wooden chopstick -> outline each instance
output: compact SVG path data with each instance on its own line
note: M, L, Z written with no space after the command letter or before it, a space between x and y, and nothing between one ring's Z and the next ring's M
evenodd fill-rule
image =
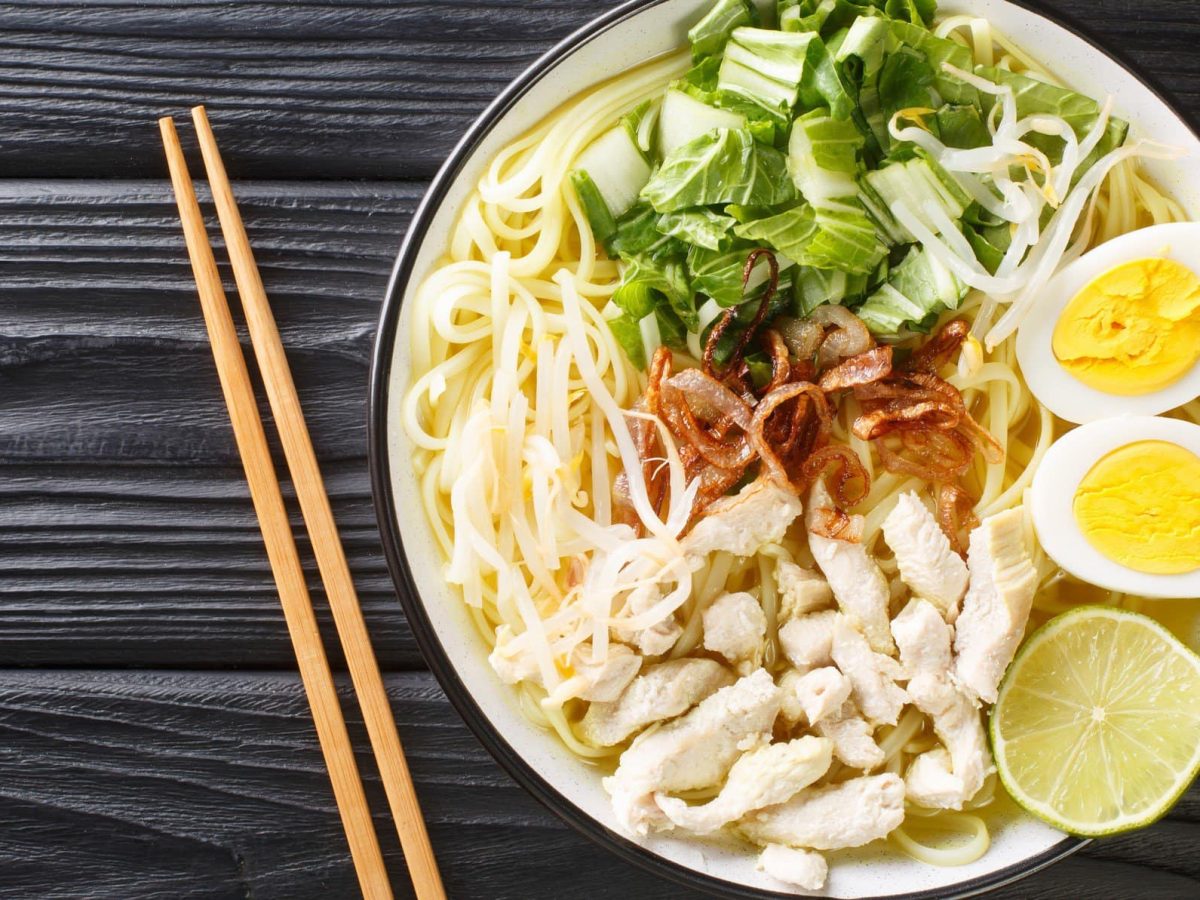
M185 238L220 381L294 650L361 889L367 900L391 900L392 891L324 649L246 365L172 118L159 119L160 127Z
M204 106L191 110L211 189L245 315L250 337L337 630L361 709L417 897L423 900L445 897L442 883L385 690L282 343Z

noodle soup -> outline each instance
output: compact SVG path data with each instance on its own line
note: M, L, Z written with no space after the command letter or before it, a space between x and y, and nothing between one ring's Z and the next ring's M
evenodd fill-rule
M853 295L807 307L810 272L834 271L787 257L774 233L705 194L688 207L718 222L667 223L655 209L657 239L704 239L703 226L728 227L737 298L719 303L728 286L708 277L723 246L683 252L692 297L695 328L674 304L667 267L638 282L639 250L621 254L620 229L637 219L633 206L619 211L603 165L630 151L613 144L600 163L592 148L622 127L655 181L687 145L739 130L727 119L659 158L652 149L671 89L695 72L694 58L680 53L663 56L575 98L496 155L459 215L443 261L417 291L411 315L412 386L400 406L427 518L499 678L512 685L524 714L597 770L617 804L632 803L616 820L632 832L736 841L741 853L785 843L753 817L801 799L910 783L895 825L881 826L895 800L885 797L854 849L824 835L793 845L807 862L812 851L829 851L828 864L885 852L936 865L971 864L1016 812L983 755L979 781L940 809L913 802L913 765L951 744L934 716L905 694L894 716L867 713L866 676L852 677L851 646L865 640L876 675L904 691L915 669L889 631L917 594L886 523L914 495L952 552L965 554L976 528L1005 515L1019 532L1030 584L1029 628L1083 602L1155 613L1153 603L1080 582L1042 552L1025 501L1040 461L1071 424L1055 418L1025 385L1007 315L1028 299L1020 287L1003 297L965 284L888 333L877 298L890 276ZM629 776L641 746L663 745L662 757L685 753L667 741L678 735L706 746L697 712L764 671L770 696L818 669L845 679L852 694L824 722L862 722L860 740L873 748L860 764L813 712L776 710L706 783ZM1179 205L1156 188L1124 135L1090 164L1098 183L1065 231L1071 256L1132 230L1186 218ZM974 62L1041 82L1054 78L981 19L954 15L932 25L901 23L962 49ZM782 798L756 783L747 756L801 743L830 759L815 777ZM832 556L851 545L882 583L884 634L874 634L839 589ZM794 646L808 617L826 615L848 621L847 649L806 668ZM767 200L775 215L803 214L815 192L790 193L746 184L736 199ZM641 684L654 699L692 677L699 682L615 738ZM893 272L928 248L918 239L884 251ZM861 377L861 358L888 359L868 380L824 390L822 379ZM719 802L737 812L715 828L683 826ZM921 111L897 110L890 131L932 130ZM736 501L763 485L772 495L741 522ZM622 331L639 290L659 303ZM799 609L799 577L829 595ZM727 621L748 618L754 638L745 651ZM981 736L987 688L964 698L982 708L974 717ZM727 789L739 764L750 774L737 797ZM1097 111L1086 132L1104 136L1109 113ZM831 307L868 312L849 320L816 312ZM761 510L787 519L778 530L755 520ZM704 521L733 534L697 540ZM764 858L768 873L782 883L790 870ZM889 427L876 433L862 423L879 413ZM936 416L909 411L948 398ZM805 345L806 325L816 320L820 340ZM1196 423L1195 401L1173 415ZM1007 116L997 101L980 124ZM791 884L816 889L804 871ZM854 214L883 217L864 203ZM747 115L736 103L716 112Z

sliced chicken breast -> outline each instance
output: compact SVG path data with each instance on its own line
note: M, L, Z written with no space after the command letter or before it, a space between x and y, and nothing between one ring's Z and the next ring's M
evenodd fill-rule
M734 674L717 662L707 659L679 659L647 666L614 702L597 702L590 705L579 726L580 733L587 740L599 746L611 746L619 743L652 723L673 718L682 714L717 690L735 682Z
M642 664L642 657L623 644L611 643L604 658L598 661L592 659L592 645L589 641L578 646L572 653L570 663L575 673L558 685L553 695L562 702L575 698L603 701L615 700L637 674ZM535 655L528 647L519 646L514 651L512 629L501 625L497 630L497 644L488 660L503 683L512 684L526 681L544 686L544 679Z
M800 498L763 477L743 488L736 496L722 498L712 503L682 542L683 550L690 555L704 556L717 551L725 551L743 557L754 555L763 544L780 542L788 528L804 509Z
M634 646L646 656L660 656L670 651L681 635L683 628L672 614L651 627L638 630L616 629L616 634L619 639ZM663 591L659 585L647 584L630 592L627 603L630 613L636 615L647 612L663 599Z
M996 699L998 685L1022 638L1039 581L1024 541L1022 511L1018 508L987 517L971 534L968 555L970 583L956 627L955 649L956 653L955 674L960 684L975 698L991 703Z
M762 664L763 645L767 624L766 616L759 602L753 595L743 592L723 594L702 612L703 636L703 647L722 656L731 663L750 666L750 671Z
M930 510L923 504L915 492L910 491L901 494L896 505L883 522L884 539L895 555L901 578L915 596L931 601L948 622L953 622L958 615L960 602L967 588L969 575L966 564L954 551Z
M947 750L940 746L919 755L911 762L905 775L906 796L912 804L932 809L950 809L961 808L964 790L962 779L954 774L952 760Z
M874 729L863 719L853 701L847 701L836 713L821 720L815 725L816 733L832 742L834 756L844 764L853 768L869 771L883 764L885 760L885 754L873 737Z
M937 803L927 802L928 798L914 798L915 802L939 808L959 809L977 793L992 770L993 764L979 708L951 680L944 676L922 673L910 679L907 690L915 706L931 718L936 734L949 754L953 776L958 782L958 794L948 794L944 789L940 791L941 801Z
M839 614L834 621L831 655L835 664L851 682L853 699L867 720L874 725L895 724L908 698L904 690L895 681L903 674L900 665L894 658L872 650L866 639L847 617Z
M833 625L838 615L836 611L828 610L802 616L785 623L779 630L779 641L784 653L795 668L802 673L832 664Z
M921 673L927 673L948 676L952 669L952 656L951 652L952 630L930 600L912 599L891 624L893 635L898 648L903 669L909 677Z
M785 717L794 722L803 719L810 727L829 717L838 715L849 698L852 689L850 681L835 667L830 666L816 669L802 674L795 670L789 670L779 679L779 686L784 695L783 710Z
M823 856L817 852L770 843L762 852L759 857L757 868L778 881L809 891L817 891L823 888L828 876L828 865Z
M773 844L819 850L831 850L861 846L884 837L903 822L905 793L903 781L894 773L856 778L840 784L804 790L786 803L752 813L741 821L739 829L751 840L764 845Z
M814 783L828 770L832 760L832 750L829 742L818 737L807 736L785 743L765 743L744 753L732 766L725 784L715 799L702 805L690 806L683 800L659 794L656 801L661 810L677 827L699 834L711 833L755 810L785 802L799 791Z
M780 692L765 669L760 670L711 695L688 713L654 731L640 734L622 755L614 775L603 780L603 785L612 797L614 812L620 825L633 834L646 834L651 827L669 827L669 823L653 799L656 792L674 792L710 787L720 784L745 747L769 738L780 707Z
M932 808L959 809L978 792L993 766L979 709L973 700L958 687L951 676L951 628L927 600L913 600L892 624L903 667L910 677L906 690L913 704L931 719L935 732L947 751L946 759L936 755L924 761L915 760L906 777L912 802Z
M803 615L824 609L833 604L833 593L827 581L820 573L780 558L776 564L775 577L780 599L779 606L779 620L785 622Z
M813 530L822 519L823 511L837 509L822 480L818 478L812 488L806 520L810 550L827 580L839 607L865 634L872 649L883 654L894 651L889 625L889 606L890 596L887 579L861 543L838 540L819 535Z

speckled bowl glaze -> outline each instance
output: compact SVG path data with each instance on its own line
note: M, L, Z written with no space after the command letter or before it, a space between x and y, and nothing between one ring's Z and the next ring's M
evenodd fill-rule
M636 841L618 831L596 770L571 755L551 734L532 725L519 711L513 693L496 679L486 660L486 651L458 594L445 583L440 555L422 511L408 443L399 424L399 404L410 380L406 300L442 254L458 210L494 154L571 96L654 56L685 45L686 30L711 0L633 0L603 15L559 44L514 81L479 118L446 162L414 218L397 261L382 312L371 379L370 445L373 488L384 548L401 601L427 661L461 715L492 754L526 789L577 829L630 862L696 889L731 897L795 896L755 868L756 854L749 848L660 835ZM1156 89L1048 10L1040 12L1002 0L950 0L941 4L941 15L968 12L983 17L1075 88L1093 96L1114 95L1116 114L1130 120L1136 133L1187 148L1192 157L1200 153L1200 139ZM1026 816L1016 816L995 831L991 850L976 863L952 869L923 865L890 852L869 850L844 859L833 853L826 897L962 897L979 893L1030 874L1073 852L1084 844ZM1194 215L1200 208L1200 165L1187 161L1149 166L1150 174Z

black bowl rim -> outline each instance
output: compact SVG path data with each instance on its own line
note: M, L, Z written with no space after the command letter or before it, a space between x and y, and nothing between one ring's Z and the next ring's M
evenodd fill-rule
M404 611L424 659L463 720L496 761L528 792L571 827L632 865L686 887L714 895L760 900L764 898L794 898L796 894L752 888L700 872L660 856L600 823L555 789L499 734L458 675L425 611L404 551L392 486L387 425L391 371L403 295L419 248L444 197L474 151L510 109L562 59L633 16L670 0L629 0L586 23L539 57L501 92L474 121L437 173L410 222L388 283L374 345L369 386L368 452L373 499L387 565ZM1066 835L1061 841L1039 854L1010 866L945 888L888 896L887 900L955 900L978 895L1023 879L1070 855L1091 841ZM1143 84L1200 139L1196 123L1170 97L1163 85L1123 52L1106 47L1068 14L1047 10L1041 0L1007 0L1060 26L1112 59Z

